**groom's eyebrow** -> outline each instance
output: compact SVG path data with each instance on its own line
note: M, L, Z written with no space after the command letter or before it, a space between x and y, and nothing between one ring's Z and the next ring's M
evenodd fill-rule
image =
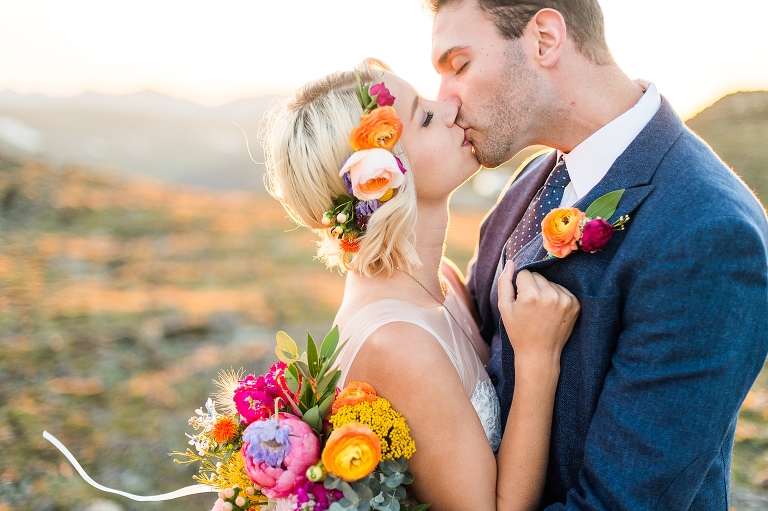
M437 70L441 69L446 66L449 59L453 53L466 49L469 46L465 45L458 46L454 46L443 52L437 61Z

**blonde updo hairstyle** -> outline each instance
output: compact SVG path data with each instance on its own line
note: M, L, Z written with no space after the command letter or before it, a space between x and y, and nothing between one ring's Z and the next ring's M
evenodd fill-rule
M306 84L289 100L271 109L260 135L265 154L267 171L265 177L266 188L283 206L292 220L320 235L316 256L328 266L343 272L351 270L368 277L380 274L390 276L396 267L408 271L421 264L414 247L415 225L417 212L415 188L410 165L399 141L392 152L399 157L406 169L405 180L393 197L370 216L365 233L359 239L359 250L350 256L341 249L338 238L322 223L323 214L334 206L333 200L349 193L338 173L353 151L349 140L352 130L359 124L363 109L356 90L357 78L352 70L334 73ZM380 83L384 71L391 71L383 62L368 58L356 69L363 83Z

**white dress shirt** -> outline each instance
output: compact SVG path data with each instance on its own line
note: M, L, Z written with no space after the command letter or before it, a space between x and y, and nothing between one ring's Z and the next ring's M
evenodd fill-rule
M564 190L561 207L570 207L583 197L603 178L615 161L627 148L657 112L661 104L661 97L655 85L651 83L636 105L597 131L567 154L563 155L571 181Z

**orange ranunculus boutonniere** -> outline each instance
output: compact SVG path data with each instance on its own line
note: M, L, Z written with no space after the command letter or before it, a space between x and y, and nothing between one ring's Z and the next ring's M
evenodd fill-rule
M350 144L355 151L366 149L379 148L385 149L391 151L398 140L403 130L403 126L396 114L394 107L390 106L384 106L375 109L361 117L360 125L354 128L350 136Z
M375 389L367 383L363 382L350 382L336 397L332 405L331 413L334 414L343 406L352 405L352 406L365 401L371 402L377 400L377 395Z
M573 251L578 249L578 242L581 237L580 223L585 218L585 214L576 208L556 208L546 215L542 223L543 243L545 249L554 256L560 258L565 257Z
M613 223L608 223L608 219L614 214L619 201L624 192L624 188L607 194L597 199L583 212L576 208L555 208L547 214L542 222L542 229L543 245L551 257L563 258L579 248L583 251L593 253L603 248L611 238L615 230L624 230L624 224L629 221L629 216L622 216Z

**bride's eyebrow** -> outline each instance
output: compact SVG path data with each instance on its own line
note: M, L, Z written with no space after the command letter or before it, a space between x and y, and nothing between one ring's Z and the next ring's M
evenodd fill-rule
M413 120L417 108L419 104L420 96L416 94L412 105L411 114L411 120Z

